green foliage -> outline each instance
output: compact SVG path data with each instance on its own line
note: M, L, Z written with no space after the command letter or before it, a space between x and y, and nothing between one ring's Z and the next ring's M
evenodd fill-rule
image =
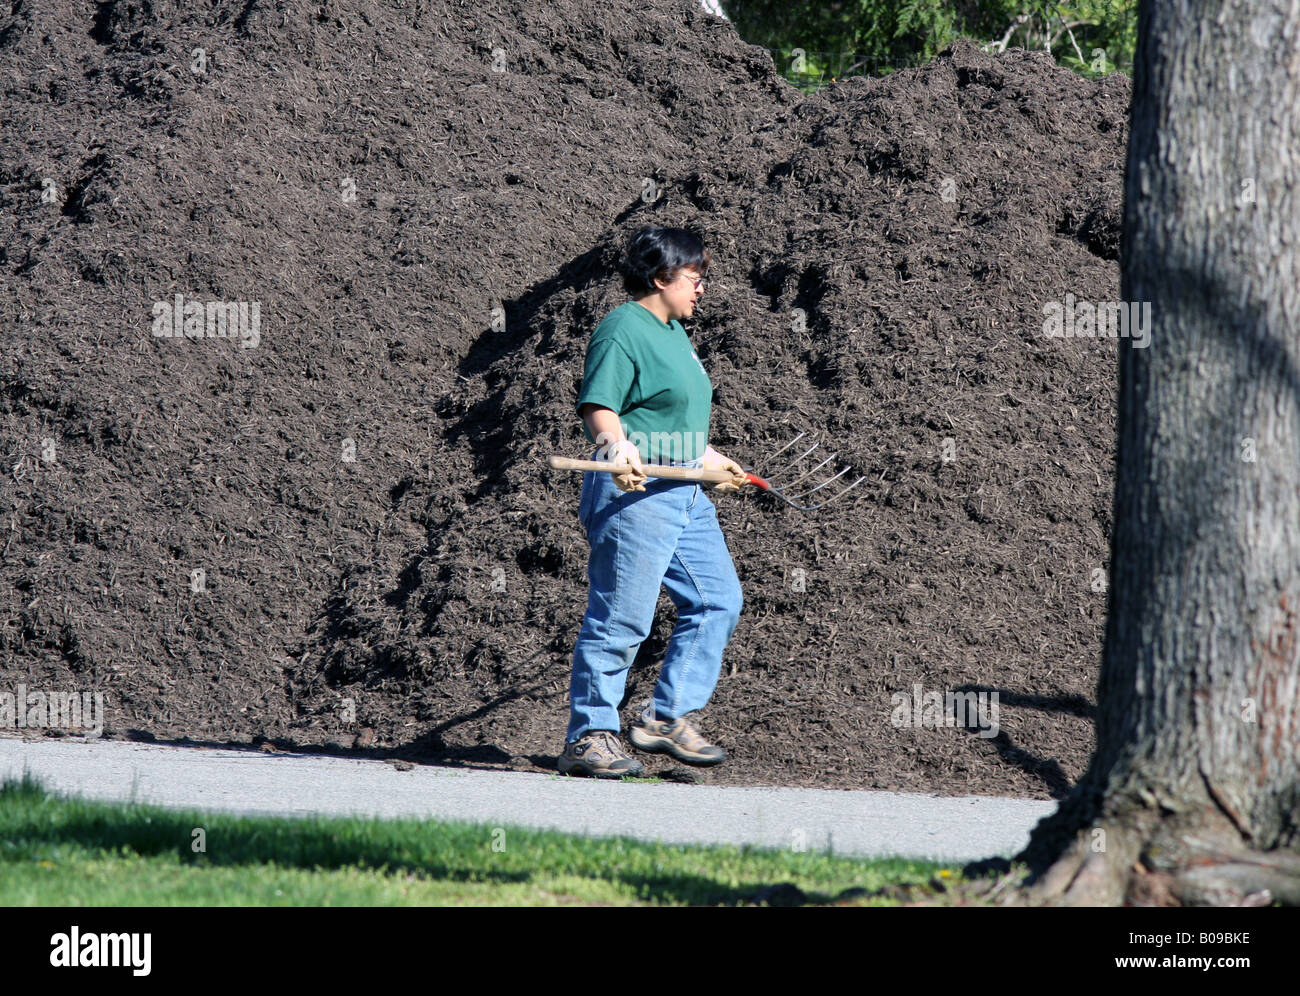
M912 41L920 46L915 53L908 53L918 57L917 61L925 61L934 56L961 33L958 23L958 15L952 5L944 0L904 0L896 6L894 38Z
M1130 72L1136 42L1137 0L1087 0L1062 4L1047 0L839 0L832 2L777 0L723 0L722 8L745 40L774 51L774 59L789 80L807 91L849 75L878 74L926 62L959 37L967 37L995 52L1011 46L1050 52L1061 64L1090 77L1117 71Z

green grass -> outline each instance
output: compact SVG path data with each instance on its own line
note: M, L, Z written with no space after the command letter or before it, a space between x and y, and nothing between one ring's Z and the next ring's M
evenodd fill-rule
M731 905L747 903L762 887L792 882L814 903L830 903L849 889L867 890L851 899L854 904L893 905L901 899L932 895L960 882L959 871L938 864L899 859L864 860L744 847L670 846L616 838L594 839L518 828L408 820L344 818L249 818L56 797L30 778L0 785L0 903L7 905L95 906L168 905ZM194 850L196 827L204 830L206 851Z

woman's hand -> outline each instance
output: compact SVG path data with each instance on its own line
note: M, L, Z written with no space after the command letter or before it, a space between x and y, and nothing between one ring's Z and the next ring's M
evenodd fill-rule
M644 483L648 478L644 472L637 447L630 440L621 439L608 446L603 458L613 463L626 463L631 465L631 471L611 475L616 486L623 492L645 491Z
M728 492L737 491L749 482L745 472L737 463L708 445L702 459L702 468L710 470L722 470L733 474L733 480L722 482L714 486L713 491L718 492Z

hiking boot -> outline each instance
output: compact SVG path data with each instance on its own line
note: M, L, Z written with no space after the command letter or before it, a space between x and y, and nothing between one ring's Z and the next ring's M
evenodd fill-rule
M579 774L599 778L616 778L640 776L643 772L643 765L625 753L616 734L612 731L596 730L587 733L576 741L567 743L557 762L557 769L562 775Z
M675 720L661 721L653 718L653 712L647 711L642 713L639 722L630 729L629 738L632 744L640 750L657 753L668 753L685 763L703 766L718 764L726 760L727 754L723 748L709 744L683 716Z

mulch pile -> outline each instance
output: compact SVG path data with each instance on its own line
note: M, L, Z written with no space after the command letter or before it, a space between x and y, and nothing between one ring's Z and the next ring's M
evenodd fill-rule
M848 501L805 516L755 492L715 498L747 600L702 730L734 755L706 781L1050 797L1081 775L1088 757L1106 597L1093 583L1109 557L1116 371L1115 340L1046 338L1044 302L1116 300L1128 79L1083 80L1037 52L990 56L961 43L925 67L878 79L854 79L807 98L782 80L769 56L690 0L603 4L310 2L186 4L25 0L0 16L0 323L11 332L3 355L0 688L104 691L109 736L314 750L550 772L563 739L571 649L585 609L587 545L576 516L581 476L547 470L544 456L587 452L573 408L587 335L624 296L614 265L628 233L646 224L693 225L717 260L689 331L716 386L712 444L751 467L806 429L867 478ZM997 691L999 731L900 724L895 694ZM153 335L176 298L257 305L256 339ZM649 694L675 616L667 596L628 681L627 718Z

